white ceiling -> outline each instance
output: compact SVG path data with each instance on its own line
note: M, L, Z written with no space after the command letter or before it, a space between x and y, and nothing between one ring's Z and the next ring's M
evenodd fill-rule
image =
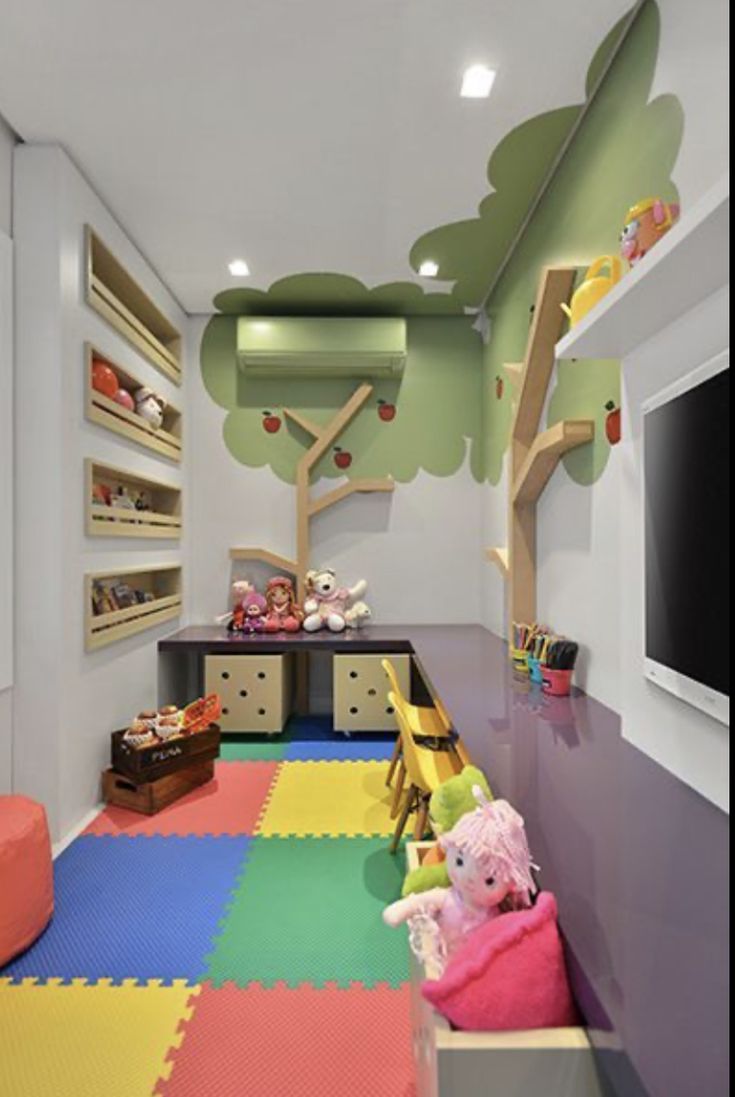
M426 229L472 215L487 191L486 166L490 152L505 134L522 120L551 108L583 101L587 64L606 33L632 0L208 0L4 0L0 4L0 111L25 141L62 143L187 310L208 313L215 292L239 284L265 289L279 277L304 271L331 270L353 275L370 285L415 277L407 261L411 245ZM480 60L498 69L498 78L490 100L462 100L458 94L462 69ZM236 255L247 259L253 276L246 280L232 280L225 264Z

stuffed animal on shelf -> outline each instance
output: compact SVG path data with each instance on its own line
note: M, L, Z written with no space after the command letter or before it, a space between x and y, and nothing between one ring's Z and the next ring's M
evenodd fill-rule
M309 632L316 632L325 627L334 632L341 632L347 627L346 614L349 608L362 598L367 588L366 580L361 580L350 588L338 586L335 571L329 567L319 570L311 570L307 572L306 579L307 596L304 606L306 616L302 626Z
M442 972L447 961L463 943L468 934L509 910L521 910L530 907L535 885L531 874L532 864L522 818L507 801L489 801L478 785L472 789L477 806L471 813L464 815L448 833L440 837L439 842L445 852L451 888L437 888L401 899L387 907L383 914L384 922L393 927L409 922L411 946L418 958L433 972Z
M264 623L264 631L270 633L282 631L291 632L299 631L305 615L296 602L292 581L288 578L281 576L277 576L267 581L266 594L267 612Z
M634 267L651 249L673 226L679 218L680 206L676 203L667 203L659 198L650 198L635 205L628 211L620 239L620 248L622 256Z
M446 781L435 790L430 799L429 811L432 830L437 837L450 832L463 816L475 810L477 804L473 789L479 787L488 801L492 800L493 796L485 775L478 767L467 764L460 773ZM420 867L408 873L405 878L402 890L402 896L423 892L435 887L449 888L451 884L445 852L438 842L424 858Z
M372 613L369 606L363 601L356 601L345 613L345 620L348 628L358 629L364 627L369 624L372 617Z
M265 597L256 591L252 589L235 609L231 620L228 625L228 630L251 634L263 632L265 628L265 616L267 609L267 603Z
M134 396L136 413L149 423L155 429L159 429L163 422L163 413L166 405L162 398L157 396L149 387L145 386L137 389Z
M235 613L242 604L247 596L254 588L250 582L244 579L233 582L231 588L231 599L232 607L227 613L220 615L215 618L215 623L220 624L229 625Z

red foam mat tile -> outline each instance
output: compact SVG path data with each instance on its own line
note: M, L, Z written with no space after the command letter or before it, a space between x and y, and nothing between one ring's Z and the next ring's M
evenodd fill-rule
M242 989L229 984L217 989L205 983L179 1048L168 1053L174 1066L167 1081L161 1080L156 1092L166 1097L251 1097L415 1097L416 1090L411 1045L410 986L393 989L382 985L368 989L356 984L344 990L330 985L318 989L305 985L290 990L281 983L268 990L256 983Z
M147 816L122 808L108 805L83 832L88 835L135 836L191 836L250 835L254 833L279 767L279 762L255 761L251 762L216 762L214 780L196 789L153 816Z

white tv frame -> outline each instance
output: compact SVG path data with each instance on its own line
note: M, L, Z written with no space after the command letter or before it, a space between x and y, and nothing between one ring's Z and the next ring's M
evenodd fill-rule
M645 632L644 628L644 672L646 679L685 702L715 718L729 728L730 722L730 700L729 696L704 685L649 657L645 650ZM730 367L730 350L728 348L665 388L642 404L642 419L643 463L641 473L643 481L643 502L646 507L645 490L645 427L647 414L700 385ZM644 592L646 582L644 568ZM644 560L646 559L644 542Z

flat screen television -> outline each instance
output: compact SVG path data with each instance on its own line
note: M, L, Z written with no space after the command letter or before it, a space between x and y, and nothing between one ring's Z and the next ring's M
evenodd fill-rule
M643 436L645 531L645 677L729 726L729 606L730 602L729 427L730 405L728 351L697 369L644 404Z

